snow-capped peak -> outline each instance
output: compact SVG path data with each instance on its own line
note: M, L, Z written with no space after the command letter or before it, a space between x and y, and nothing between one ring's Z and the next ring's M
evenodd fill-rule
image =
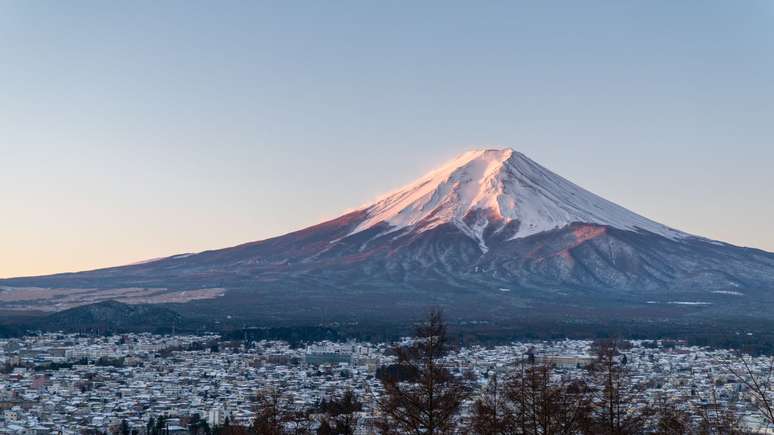
M682 238L689 235L648 219L602 198L576 185L536 163L524 155L511 149L488 149L465 152L439 168L423 176L419 180L383 197L373 204L364 208L368 217L352 233L357 233L383 222L388 223L393 231L415 226L417 231L425 231L446 223L451 223L478 242L483 252L487 252L483 232L493 219L501 224L516 221L520 224L512 238L521 238L566 226L576 222L604 225L626 230L651 232L671 239ZM478 213L473 225L466 216L478 209L486 213Z

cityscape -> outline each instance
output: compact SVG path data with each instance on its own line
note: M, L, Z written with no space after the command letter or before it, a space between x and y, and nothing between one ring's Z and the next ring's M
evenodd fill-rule
M129 433L148 434L150 420L164 418L164 433L193 433L192 424L204 420L211 431L228 424L252 427L257 414L259 395L277 391L290 409L307 414L307 433L314 433L320 426L321 405L351 391L363 405L354 415L354 434L375 433L384 389L377 373L397 360L386 343L344 342L315 342L293 348L283 341L225 341L216 335L160 336L146 333L99 336L50 333L0 340L0 410L0 433L29 434ZM708 408L713 402L739 416L739 427L750 433L772 433L772 428L747 387L736 375L743 372L739 357L732 351L685 346L669 341L630 341L627 350L621 350L637 393L632 407L645 409L666 398L684 410ZM457 418L460 428L470 427L474 403L495 375L503 376L528 359L533 364L550 363L554 368L553 377L582 378L594 360L591 341L565 340L553 342L520 342L490 347L463 347L449 353L440 361L455 377L467 379L474 391L461 405ZM747 358L754 374L761 375L772 368L770 357Z

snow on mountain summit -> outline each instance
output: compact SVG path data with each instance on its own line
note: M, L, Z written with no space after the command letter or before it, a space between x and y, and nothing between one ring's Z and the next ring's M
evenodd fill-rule
M412 228L418 231L425 231L449 222L478 242L483 252L487 250L483 235L487 226L496 225L500 228L505 224L516 221L519 225L512 238L517 239L564 227L573 223L583 223L603 225L625 230L651 232L670 239L685 238L687 234L650 220L602 198L580 187L543 167L522 154L511 149L487 149L466 152L407 186L385 196L363 209L368 217L351 234L357 233L383 222L391 226L390 231Z

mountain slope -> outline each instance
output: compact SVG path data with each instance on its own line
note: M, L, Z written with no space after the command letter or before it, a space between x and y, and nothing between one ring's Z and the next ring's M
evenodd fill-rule
M465 153L414 183L387 196L365 210L369 216L354 232L385 222L391 225L393 230L414 226L421 230L431 229L440 224L451 222L467 233L480 235L493 219L500 223L519 222L511 237L520 238L563 227L575 222L592 223L636 231L648 231L669 238L680 238L688 235L638 215L585 190L539 165L522 154L509 149L499 150L478 150ZM465 222L468 215L481 209L489 213L478 213L478 219L469 224Z
M192 316L255 319L280 322L318 321L329 319L399 319L409 317L431 305L440 305L461 319L489 321L531 315L604 316L666 318L677 316L750 316L774 318L767 304L774 301L774 254L753 249L741 248L691 235L647 219L579 187L511 149L469 151L435 171L369 205L335 219L279 237L228 248L126 266L79 273L0 280L0 308L49 307L71 293L96 300L104 293L150 295L162 301L186 302L176 308Z

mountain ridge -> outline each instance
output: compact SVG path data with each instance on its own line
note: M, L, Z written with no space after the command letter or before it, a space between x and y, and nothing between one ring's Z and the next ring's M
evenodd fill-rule
M506 320L541 312L548 316L566 313L580 317L618 315L666 319L678 316L753 316L774 318L766 306L774 300L774 254L752 248L743 248L685 233L639 215L591 193L512 150L473 150L373 203L327 221L288 234L226 248L168 257L160 260L77 273L0 280L0 308L15 309L60 303L73 292L84 303L109 291L117 295L132 291L142 303L144 295L172 303L189 316L295 321L319 319L403 318L431 306L441 306L459 318L479 321ZM39 294L25 289L40 288Z

